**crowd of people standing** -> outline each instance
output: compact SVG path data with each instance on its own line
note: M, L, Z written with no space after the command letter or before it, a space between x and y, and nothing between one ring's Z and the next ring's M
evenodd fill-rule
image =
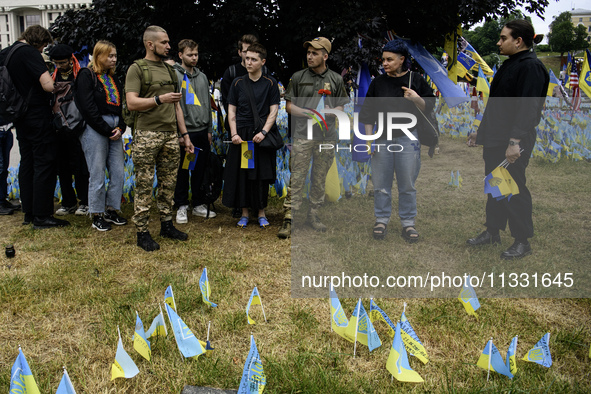
M166 62L172 47L167 32L159 26L149 26L142 37L146 55L132 64L126 74L124 87L114 74L117 63L117 48L109 41L97 41L90 66L81 69L71 47L63 44L53 45L48 54L56 69L51 75L41 55L46 46L54 43L51 34L41 26L30 26L15 45L0 51L0 64L5 64L18 90L28 103L27 113L14 122L21 155L19 178L24 224L32 224L37 229L69 226L68 221L54 217L54 192L57 174L62 190L62 203L55 216L74 214L91 216L93 229L106 232L114 225L127 225L127 220L120 215L124 178L124 155L122 137L128 125L133 131L132 155L135 172L134 224L137 232L137 245L148 252L161 248L148 230L155 172L158 179L156 197L161 226L160 237L184 241L189 235L173 225L175 206L177 224L187 223L189 214L210 218L217 216L205 203L202 188L204 169L208 164L212 140L212 107L208 78L198 69L199 47L195 41L185 38L178 43L178 63L171 65ZM228 146L224 175L223 204L234 209L238 227L246 228L252 214L261 228L270 226L266 214L269 187L276 179L275 148L272 141L280 100L279 86L265 65L268 50L253 36L245 34L237 44L241 62L227 68L221 83L222 101L227 113L226 125ZM291 236L291 219L301 208L304 183L311 162L309 202L305 220L315 231L324 232L327 228L320 216L320 208L324 202L326 177L335 151L319 149L319 145L337 141L334 116L324 110L342 110L349 99L342 76L329 68L327 62L332 50L332 41L322 36L303 42L308 67L293 74L285 94L286 110L293 119L308 119L313 107L323 115L324 128L320 123L312 127L313 138L309 138L305 121L294 122L291 138L291 181L284 204L284 220L277 235L282 239ZM520 258L532 252L527 239L534 235L531 220L531 197L525 186L525 170L535 135L535 120L539 120L540 106L515 127L495 128L498 118L486 112L479 133L470 137L469 144L483 143L486 172L506 157L513 164L511 172L523 192L508 201L487 201L487 231L467 242L473 246L498 242L498 233L508 222L516 242L501 258ZM389 142L403 148L398 151L383 150L372 152L371 164L374 189L374 211L376 219L372 232L376 240L385 240L392 210L392 185L395 178L398 186L398 210L403 238L410 243L418 242L416 191L415 184L420 168L420 145L417 127L413 126L408 133L388 134ZM402 99L399 110L418 115L433 111L433 91L421 75L410 70L410 54L402 40L392 40L382 48L383 73L371 81L367 98L382 98L383 107L365 105L359 114L367 135L374 134L378 113L390 110L391 98ZM527 21L513 21L504 26L498 46L509 58L499 70L491 88L491 96L544 97L547 89L547 73L532 52L533 29ZM76 132L56 130L52 121L52 92L62 83L71 83L75 101L84 120L84 126ZM0 178L0 213L8 214L22 207L6 200L6 181ZM1 129L3 172L12 142L11 129ZM189 171L184 164L194 160L195 169ZM189 187L193 191L190 211ZM110 179L105 187L105 169ZM537 73L523 72L524 67Z

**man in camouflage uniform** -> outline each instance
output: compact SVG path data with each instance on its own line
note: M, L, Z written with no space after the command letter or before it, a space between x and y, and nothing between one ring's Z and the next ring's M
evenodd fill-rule
M176 92L177 84L175 72L170 66L163 62L170 50L169 39L165 30L157 26L149 26L144 33L143 40L146 51L145 62L152 79L145 94L140 97L144 72L136 62L130 67L126 77L126 97L129 110L139 112L136 122L132 154L136 177L134 208L135 213L132 219L137 229L137 245L147 251L159 250L159 245L152 238L148 230L148 226L155 166L158 180L157 205L160 212L161 227L160 236L177 240L186 240L188 235L176 229L172 223L172 204L176 182L177 171L179 164L180 151L178 137L182 137L187 152L193 153L194 149L187 132L182 111L179 102L183 94ZM177 133L177 123L180 133Z
M342 110L349 100L342 77L337 73L329 69L326 64L331 48L331 43L327 38L318 37L304 43L307 53L308 68L296 72L291 78L285 95L286 103L286 110L292 117L296 117L292 123L293 146L290 165L291 174L290 185L284 204L285 217L282 227L277 234L279 238L288 238L291 234L292 210L300 209L302 202L302 194L304 185L311 159L313 159L309 197L310 207L307 217L307 221L316 231L325 232L327 227L318 218L318 208L323 204L325 196L325 182L328 171L334 160L334 150L320 149L320 144L335 144L337 138L335 126L335 116L330 114L323 114L328 129L321 129L318 125L314 125L312 141L307 139L307 122L312 112L306 108L317 108L320 101L324 100L324 108Z

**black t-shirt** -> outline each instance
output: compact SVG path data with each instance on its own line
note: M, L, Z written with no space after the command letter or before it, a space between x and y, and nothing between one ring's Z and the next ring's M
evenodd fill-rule
M10 75L16 88L24 98L28 98L28 111L42 107L50 108L51 94L43 90L39 80L42 74L48 71L40 52L31 45L26 44L19 48L13 53L7 66ZM0 51L0 64L4 64L7 55L12 46Z
M262 75L255 83L247 75L235 79L230 89L228 100L229 104L236 106L236 120L238 128L245 127L254 127L254 118L250 101L244 84L249 82L252 87L253 94L260 118L263 123L259 126L263 126L270 112L270 106L277 104L278 105L280 101L280 95L277 83L275 79L271 77Z

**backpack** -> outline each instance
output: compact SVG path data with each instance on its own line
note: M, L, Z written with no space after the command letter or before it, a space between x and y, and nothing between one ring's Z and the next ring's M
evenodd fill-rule
M140 90L139 97L144 97L147 93L149 87L153 84L152 80L152 76L147 63L145 59L139 59L133 62L140 68L142 77L141 78L142 84ZM134 131L138 113L137 111L129 111L126 100L126 96L124 93L122 100L122 116L125 123ZM163 81L156 83L162 86L169 85L174 85L174 92L177 92L178 86L178 81L176 73L173 67L166 63L162 63L167 67L171 80L167 81Z
M81 131L85 124L84 120L74 100L75 93L74 88L74 81L63 81L59 82L56 82L54 86L52 111L54 115L53 122L55 129L59 132L76 132Z
M12 55L17 49L22 47L27 44L19 42L16 42L9 51L3 64L0 68L0 124L4 125L17 120L25 114L28 104L28 100L24 98L16 88L8 71L7 66Z
M209 217L210 207L220 196L223 184L223 166L222 161L218 155L212 152L210 152L202 183L200 190L203 191L203 203L207 205L207 217Z

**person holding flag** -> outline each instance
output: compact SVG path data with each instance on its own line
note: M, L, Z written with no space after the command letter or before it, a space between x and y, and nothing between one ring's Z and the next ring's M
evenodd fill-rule
M174 201L177 208L176 222L180 224L188 222L187 213L189 206L189 178L191 186L193 207L192 214L196 216L213 218L217 214L211 210L208 217L207 205L203 204L204 191L201 187L203 182L206 167L208 162L212 140L212 119L208 77L196 67L199 58L198 45L194 40L184 39L178 43L178 53L181 63L173 66L176 72L180 91L183 95L180 101L180 105L183 113L188 135L195 148L196 161L195 168L189 177L189 169L183 169L184 158L188 153L181 150L180 164L178 170L177 181L174 196ZM179 145L184 146L184 139L180 136Z
M232 144L229 148L224 173L224 191L221 203L229 207L242 209L242 215L236 226L243 228L249 223L249 208L258 213L258 223L261 228L268 227L269 223L265 215L265 209L267 205L269 185L275 181L276 175L276 152L271 149L260 148L259 144L265 139L267 134L275 125L280 99L277 81L273 78L262 73L262 68L266 61L267 51L263 45L256 43L247 48L245 61L248 74L235 79L230 89L228 100L229 106L228 113ZM241 165L243 155L248 154L252 165L246 166ZM252 149L247 149L244 154L242 147L252 141ZM256 112L259 119L255 119Z
M471 147L483 144L483 157L485 164L485 174L490 174L505 158L510 164L507 168L519 189L519 193L511 198L498 200L489 195L486 207L486 230L476 237L467 240L467 245L474 246L500 243L499 230L504 230L508 222L515 243L501 254L501 258L506 259L520 258L531 254L531 247L528 241L533 235L532 204L531 195L526 186L525 172L536 140L536 127L540 120L542 109L549 85L549 75L545 67L531 50L535 41L540 42L543 36L534 34L533 26L527 20L513 20L506 23L501 32L498 44L500 54L509 57L498 70L490 88L490 98L478 131L469 135L467 145Z

